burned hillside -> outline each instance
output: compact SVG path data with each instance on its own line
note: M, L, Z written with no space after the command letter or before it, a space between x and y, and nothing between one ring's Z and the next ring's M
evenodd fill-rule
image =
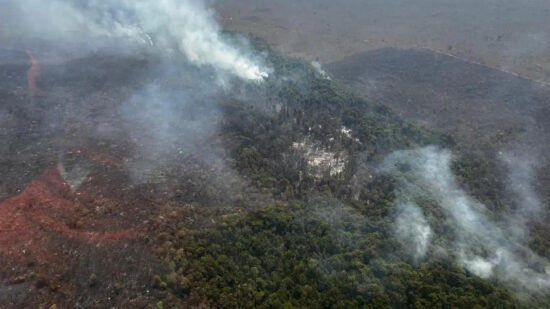
M550 91L543 84L462 59L425 50L382 49L364 53L327 65L286 56L261 39L220 29L205 2L192 0L83 2L55 0L53 6L34 0L22 0L21 4L6 5L14 17L9 19L15 26L0 31L0 40L7 43L0 51L0 260L0 308L455 308L546 308L550 304L549 215L546 102ZM44 17L60 18L59 24L39 24Z

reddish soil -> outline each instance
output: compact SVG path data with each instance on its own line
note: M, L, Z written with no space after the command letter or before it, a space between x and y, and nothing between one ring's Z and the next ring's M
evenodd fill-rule
M103 139L93 134L99 126L110 126L119 123L118 109L128 88L138 80L133 61L121 61L117 58L104 65L92 58L60 65L50 64L41 52L4 51L7 63L0 66L0 117L0 169L0 292L0 308L48 308L54 304L59 308L141 308L154 302L153 275L157 270L158 262L150 245L150 221L157 213L157 205L163 205L163 200L159 201L150 187L133 183L121 159L131 157L132 143L116 132Z
M28 80L28 88L29 94L31 97L36 96L39 92L38 86L37 85L37 81L40 76L40 62L35 58L34 57L32 52L30 51L26 51L27 55L29 56L31 65L29 69L27 74Z
M52 254L48 250L55 249L47 246L48 238L52 235L78 239L83 242L93 244L107 244L134 237L136 233L135 229L128 229L107 232L108 226L114 223L109 220L101 221L95 221L82 215L80 211L85 208L80 201L90 197L85 195L93 194L94 190L89 188L91 181L87 182L80 191L73 192L68 184L63 179L57 169L48 169L39 178L31 182L22 193L0 203L0 251L5 255L15 258L28 252L40 263L56 262L51 260ZM95 204L114 202L100 199ZM81 228L87 226L94 226L94 231Z
M83 183L73 191L58 168L49 168L29 183L21 193L0 202L0 258L4 261L0 268L0 308L6 308L57 304L62 308L74 303L72 297L83 294L88 296L83 301L90 306L101 307L116 303L120 304L135 297L121 294L114 294L113 283L119 281L128 284L148 282L151 258L142 247L141 233L147 228L143 220L151 215L149 211L135 210L135 201L141 198L129 193L125 194L119 160L106 154L93 152L86 149L74 149L70 152L80 161L90 162L92 166ZM100 281L109 283L97 287ZM23 286L27 291L19 293ZM146 289L136 291L140 295Z

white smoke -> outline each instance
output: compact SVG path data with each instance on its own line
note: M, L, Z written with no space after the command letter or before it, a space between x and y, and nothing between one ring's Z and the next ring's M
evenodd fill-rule
M507 187L513 197L517 207L516 212L516 218L522 220L535 219L540 215L543 208L542 203L539 198L534 189L535 175L535 169L537 160L531 157L511 154L513 153L503 153L500 157L508 172Z
M501 223L491 219L484 205L471 198L458 184L456 179L451 170L452 154L448 151L431 146L423 149L393 152L383 163L382 168L384 172L394 174L400 181L399 188L397 193L398 199L408 199L413 200L430 196L443 210L449 225L454 232L453 238L454 246L453 250L459 259L460 263L469 271L482 278L496 277L506 282L513 283L519 283L522 287L532 290L545 289L550 288L550 275L546 269L541 269L540 265L548 265L547 261L533 252L522 244L522 239ZM426 227L420 222L421 229L415 227L419 224L418 215L413 212L410 217L398 217L396 224L397 228L409 219L409 225L414 227L409 231L418 235L408 237L415 239L424 239L426 234ZM434 235L434 237L448 237L448 235ZM417 244L411 242L414 248L418 248ZM538 265L536 270L533 265Z
M432 231L425 218L420 208L414 203L409 202L405 203L400 203L397 207L399 212L395 223L395 230L398 238L404 246L410 250L410 252L416 261L422 259L425 255L432 237Z
M171 43L175 41L180 51L184 53L191 62L200 65L210 65L218 69L230 72L243 79L248 80L260 81L268 77L268 73L247 57L243 56L238 50L223 40L220 35L220 30L214 19L212 11L207 10L202 2L187 0L159 0L155 1L137 0L127 0L122 2L126 10L133 12L138 16L138 20L146 32L155 34L158 41Z
M330 80L332 79L330 77L322 67L322 66L319 62L315 61L312 61L311 64L313 67L317 72L320 75L324 78Z
M202 1L190 0L122 0L118 1L110 0L101 1L57 0L44 1L38 0L18 0L7 4L5 8L6 13L0 15L2 17L0 35L13 37L24 35L31 36L45 40L71 42L83 40L96 46L109 45L104 40L118 40L140 45L144 48L152 46L162 52L177 51L183 54L191 62L199 66L208 65L222 72L227 72L244 80L261 81L268 77L268 70L261 67L258 62L223 38L211 10L207 9Z

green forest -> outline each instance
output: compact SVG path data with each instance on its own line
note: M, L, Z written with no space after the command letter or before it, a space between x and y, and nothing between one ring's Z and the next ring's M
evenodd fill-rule
M253 309L328 308L547 309L550 305L550 77L544 58L550 49L549 1L420 1L319 1L104 0L20 0L0 3L0 308Z
M457 154L452 166L453 172L470 194L484 203L497 217L509 203L491 157L485 153L468 153L459 148L450 136L427 130L416 124L403 121L389 109L359 97L338 82L326 78L306 62L269 51L269 61L274 67L274 76L261 85L246 85L249 96L245 99L229 96L219 104L223 112L223 127L213 143L221 143L226 149L224 160L245 177L259 195L238 193L237 198L211 184L200 196L188 198L183 187L181 197L173 200L174 215L155 225L156 238L150 239L162 261L153 281L159 296L158 308L174 308L182 305L199 307L240 308L545 308L550 304L548 296L524 293L495 279L482 279L468 272L451 256L431 256L421 261L414 261L395 238L393 226L398 182L395 177L378 172L377 167L391 151L434 145L450 149ZM341 173L316 175L300 153L291 151L295 142L304 139L322 148L345 155L347 162ZM438 213L433 200L427 198L418 202L424 208L434 210L429 223L445 234L444 216ZM548 252L543 240L532 241L532 250L543 253ZM350 129L351 134L343 134L342 127ZM265 53L268 49L264 44L257 43ZM533 239L545 237L533 232ZM197 175L202 179L216 176ZM193 215L192 223L184 218Z

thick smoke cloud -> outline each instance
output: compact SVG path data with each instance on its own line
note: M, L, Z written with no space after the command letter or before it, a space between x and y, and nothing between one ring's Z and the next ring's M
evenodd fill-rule
M443 211L445 218L439 218L431 224L446 224L455 235L434 235L434 237L443 238L454 244L447 250L455 255L463 266L472 273L483 278L496 277L511 284L517 284L530 290L534 290L550 288L550 269L547 261L533 252L523 244L523 238L506 226L511 221L499 222L492 218L485 206L472 198L461 188L452 172L451 165L453 157L450 152L436 147L427 147L423 149L393 152L384 162L381 171L394 175L399 181L399 188L397 194L399 202L432 199ZM425 239L426 231L430 229L427 222L419 219L419 211L407 204L409 215L399 215L396 224L398 230L404 225L409 225L409 230L397 234L407 236L411 241L412 251L417 252L421 247L416 239ZM423 211L436 214L439 210L427 205ZM529 197L531 192L527 192Z
M184 160L195 160L210 165L223 151L213 138L219 129L220 113L218 103L227 93L227 85L253 86L268 77L269 68L262 60L262 56L252 52L252 48L246 39L237 35L224 35L216 22L214 14L203 0L49 0L21 0L4 3L0 15L0 39L10 45L9 49L34 50L37 59L49 70L50 57L61 62L62 82L43 90L49 97L58 96L62 103L75 92L86 91L86 96L72 103L63 104L70 118L63 121L55 117L43 121L65 125L78 124L80 135L91 136L100 140L128 141L133 147L124 164L137 184L152 181L161 169ZM70 86L70 76L86 79L82 83ZM87 88L93 81L105 82L104 88ZM104 60L112 65L101 64Z
M197 65L214 67L221 73L229 73L244 80L261 81L268 76L268 70L262 67L259 60L231 44L222 35L211 10L207 9L201 1L189 0L161 0L157 1L137 0L104 1L54 0L49 1L31 0L18 0L3 6L5 12L0 14L0 36L12 38L53 42L60 44L77 44L81 48L117 48L122 50L122 43L126 44L124 50L141 51L148 49L168 54L181 53L191 62Z

